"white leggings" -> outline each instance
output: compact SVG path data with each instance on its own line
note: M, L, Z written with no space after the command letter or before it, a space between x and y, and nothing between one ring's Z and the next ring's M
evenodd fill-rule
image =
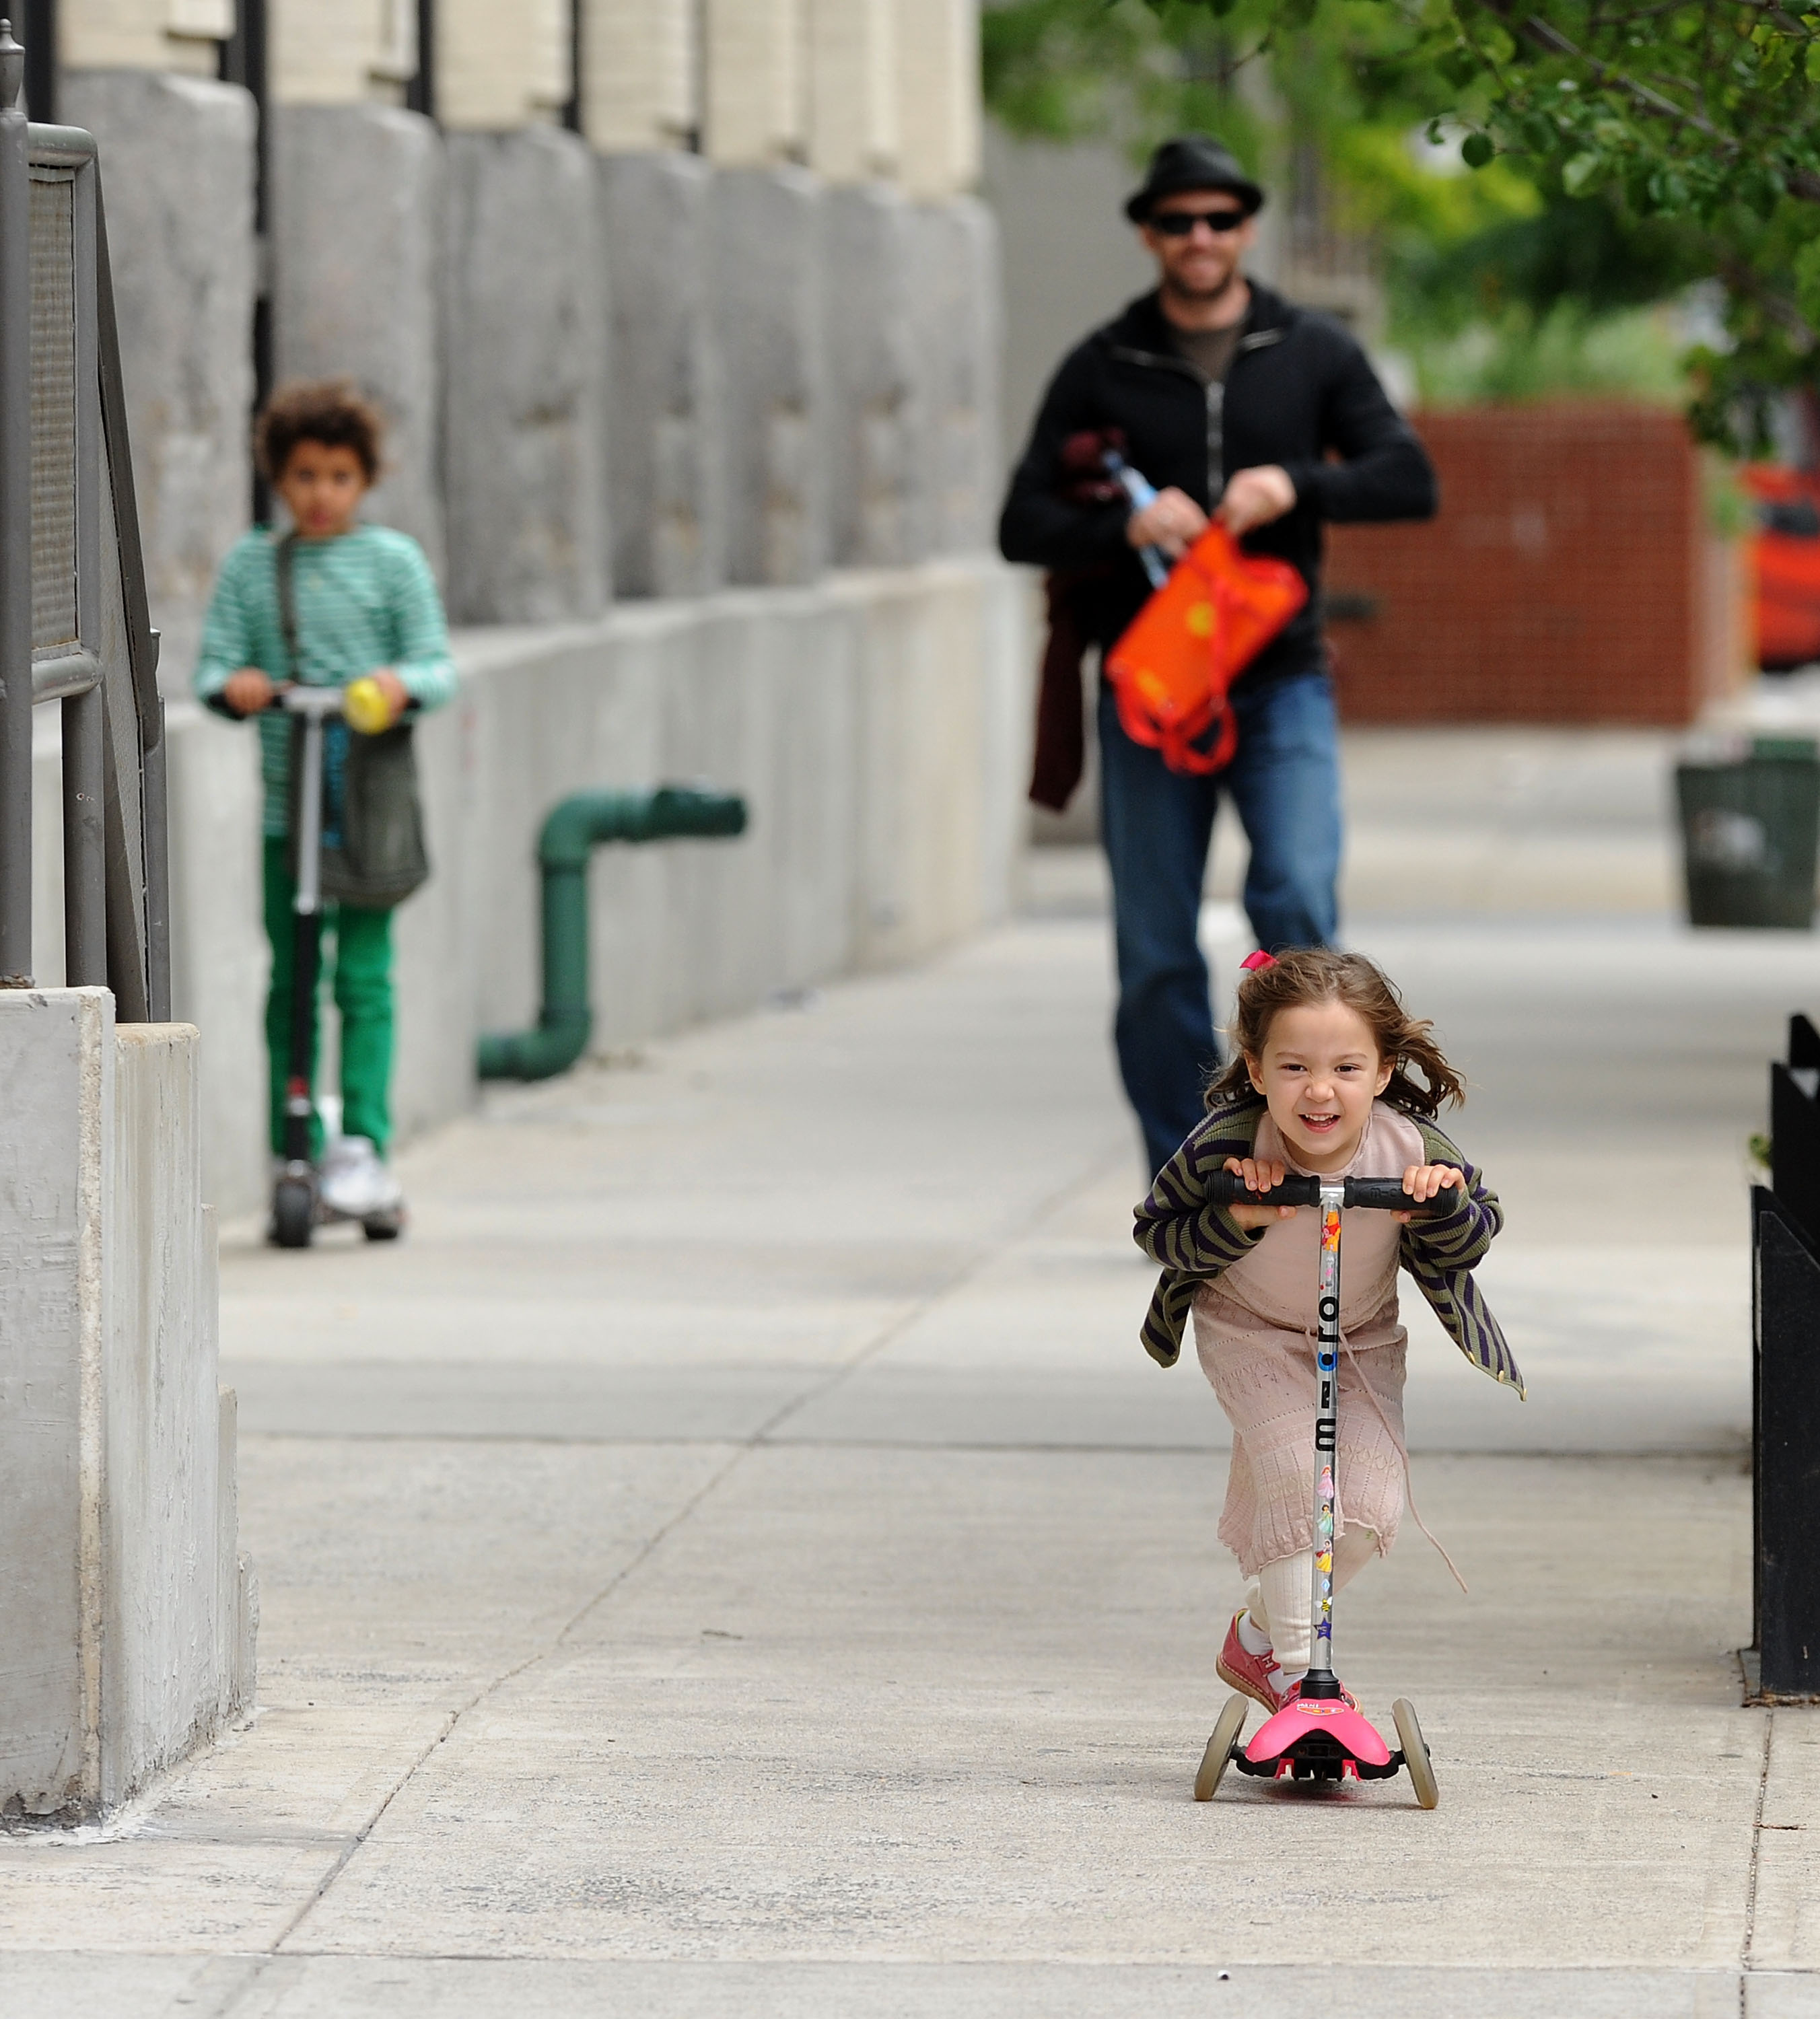
M1254 1622L1270 1635L1276 1665L1292 1677L1307 1669L1312 1655L1312 1574L1310 1555L1303 1552L1264 1564L1247 1593L1246 1606ZM1355 1525L1345 1530L1334 1550L1333 1585L1336 1593L1345 1587L1377 1551L1378 1537L1374 1529Z

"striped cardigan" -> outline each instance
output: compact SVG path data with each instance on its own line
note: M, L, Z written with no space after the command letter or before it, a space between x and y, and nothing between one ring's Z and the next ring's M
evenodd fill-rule
M1150 1194L1136 1208L1134 1239L1164 1270L1143 1326L1145 1350L1164 1368L1178 1359L1194 1296L1199 1284L1213 1280L1262 1239L1264 1230L1242 1230L1224 1209L1206 1203L1205 1179L1223 1169L1227 1158L1249 1156L1266 1104L1249 1095L1215 1107L1161 1172ZM1479 1173L1430 1121L1410 1115L1423 1137L1428 1162L1459 1167L1468 1181L1466 1200L1446 1216L1413 1220L1402 1228L1398 1255L1455 1344L1474 1365L1523 1396L1523 1381L1506 1340L1471 1274L1503 1225L1503 1209Z

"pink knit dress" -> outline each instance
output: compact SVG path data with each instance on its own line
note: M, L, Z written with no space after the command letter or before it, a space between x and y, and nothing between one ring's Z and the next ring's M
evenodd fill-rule
M1196 1293L1192 1308L1198 1356L1234 1432L1227 1495L1218 1533L1249 1577L1267 1564L1311 1549L1316 1381L1314 1334L1319 1212L1307 1207L1270 1226L1252 1251ZM1408 1336L1398 1321L1397 1276L1401 1223L1388 1212L1347 1213L1343 1235L1336 1482L1338 1532L1362 1525L1376 1531L1381 1553L1394 1541L1404 1502L1407 1463L1402 1407ZM1378 1101L1354 1158L1340 1176L1396 1177L1427 1159L1422 1136L1409 1117ZM1304 1176L1267 1113L1260 1120L1253 1154Z

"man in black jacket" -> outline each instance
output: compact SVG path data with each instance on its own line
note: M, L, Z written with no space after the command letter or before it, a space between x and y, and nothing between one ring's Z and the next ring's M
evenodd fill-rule
M1309 602L1232 687L1240 738L1232 763L1213 777L1180 774L1122 730L1109 690L1099 694L1103 832L1114 884L1119 996L1115 1036L1124 1084L1140 1122L1153 1170L1161 1169L1202 1114L1202 1089L1219 1059L1197 926L1217 795L1229 790L1251 845L1244 901L1258 944L1268 949L1326 943L1336 929L1340 825L1336 727L1322 633L1319 585L1323 521L1427 517L1437 507L1434 476L1421 444L1390 404L1359 345L1337 321L1295 306L1242 271L1263 194L1218 142L1193 136L1160 147L1127 211L1158 263L1160 284L1071 352L1052 381L1010 490L999 530L1005 556L1054 571L1080 634L1103 649L1115 643L1151 593L1138 549L1150 545L1178 556L1216 514L1251 552L1288 559L1309 584ZM1079 478L1079 439L1108 431L1158 495L1142 512Z

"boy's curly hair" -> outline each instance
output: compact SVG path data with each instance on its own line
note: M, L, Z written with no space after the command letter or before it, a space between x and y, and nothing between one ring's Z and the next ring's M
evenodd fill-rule
M351 448L360 461L369 484L376 480L380 467L384 422L377 408L347 379L292 382L280 386L267 402L257 423L256 448L260 469L269 482L277 483L297 444L307 440L325 447Z
M1337 1002L1356 1012L1370 1030L1382 1059L1392 1063L1392 1075L1381 1097L1406 1111L1433 1118L1445 1102L1457 1104L1465 1099L1464 1085L1433 1039L1431 1023L1409 1017L1395 988L1374 963L1359 954L1316 948L1286 952L1269 966L1245 973L1238 989L1236 1017L1231 1033L1234 1057L1207 1090L1209 1108L1253 1094L1247 1060L1260 1060L1274 1018L1284 1009Z

